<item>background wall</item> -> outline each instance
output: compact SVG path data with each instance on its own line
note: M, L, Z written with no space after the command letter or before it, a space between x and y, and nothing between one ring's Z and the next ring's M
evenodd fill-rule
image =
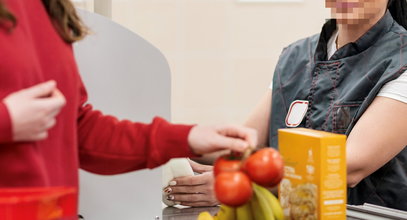
M268 87L272 78L274 67L283 48L292 42L319 32L322 25L329 16L329 12L324 6L325 1L307 0L297 3L243 3L236 0L112 0L112 19L139 34L161 50L168 60L172 71L172 118L174 122L195 123L242 123Z

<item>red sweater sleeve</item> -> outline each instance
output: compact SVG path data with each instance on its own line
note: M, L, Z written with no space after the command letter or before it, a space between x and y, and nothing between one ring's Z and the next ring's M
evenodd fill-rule
M12 128L11 121L8 110L6 106L3 102L0 102L0 143L9 142L13 141L12 140Z
M88 100L85 89L82 85L81 94L81 106L79 107L78 128L78 135L80 159L80 165L83 169L100 174L117 174L145 168L153 168L165 163L170 159L176 157L190 157L195 156L191 150L187 140L188 135L192 126L186 125L175 125L171 124L159 117L155 118L151 124L137 123L126 120L121 121L114 117L104 115L99 111L93 110L90 104L83 105Z

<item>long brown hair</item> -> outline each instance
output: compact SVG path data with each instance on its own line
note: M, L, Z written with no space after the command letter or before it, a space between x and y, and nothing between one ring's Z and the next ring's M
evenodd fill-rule
M17 21L16 20L15 16L9 11L7 9L4 4L0 1L0 24L6 28L10 28L15 26ZM6 22L8 23L5 23ZM10 26L11 24L11 27Z
M88 33L87 27L83 24L70 0L42 0L44 6L53 22L53 23L59 34L66 42L71 43L75 42L84 38ZM11 11L7 9L2 0L0 0L0 23L2 24L5 22L9 23L8 29L12 28L18 25L18 21Z

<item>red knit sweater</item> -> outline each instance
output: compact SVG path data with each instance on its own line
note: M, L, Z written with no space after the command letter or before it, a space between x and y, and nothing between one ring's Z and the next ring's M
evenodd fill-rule
M6 5L18 19L17 27L10 33L0 26L0 187L35 186L78 186L78 171L79 167L98 174L116 174L146 168L152 168L164 163L172 157L187 157L193 155L187 142L187 137L192 126L180 125L172 125L159 118L154 119L151 124L134 123L126 120L120 121L113 117L104 115L100 112L92 109L91 105L87 103L87 94L80 78L71 45L64 42L54 28L40 0L5 0ZM58 87L65 96L67 103L58 116L56 126L49 130L49 136L45 141L31 142L13 142L11 121L6 106L1 102L8 94L52 79L56 81Z

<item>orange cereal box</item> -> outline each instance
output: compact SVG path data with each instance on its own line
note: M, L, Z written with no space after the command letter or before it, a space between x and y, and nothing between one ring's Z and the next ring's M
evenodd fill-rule
M347 194L346 173L346 136L332 133L302 128L291 128L278 130L279 149L284 161L284 177L279 186L279 198L287 219L298 219L307 220L346 219L346 198Z

